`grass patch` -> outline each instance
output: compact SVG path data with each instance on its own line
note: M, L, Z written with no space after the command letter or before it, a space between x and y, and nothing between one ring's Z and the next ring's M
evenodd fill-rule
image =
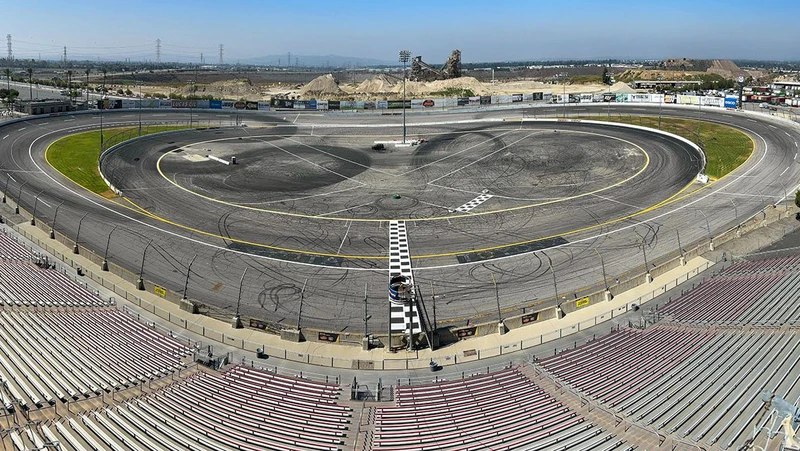
M62 174L74 182L90 191L108 198L114 197L114 193L107 186L100 175L98 169L98 163L100 152L100 131L91 131L64 137L52 143L48 148L45 155L48 163ZM122 127L103 130L104 145L106 149L112 146L139 136L139 127ZM165 131L183 129L188 127L182 126L159 125L142 127L141 136Z
M700 121L698 143L698 121L693 120L662 117L660 126L661 130L683 137L697 144L704 146L706 157L706 168L705 172L712 180L716 180L731 172L745 162L753 152L754 148L753 141L744 133L729 126ZM601 116L585 118L587 119L616 122L643 126L658 129L659 121L657 117L643 116L612 116L611 117Z

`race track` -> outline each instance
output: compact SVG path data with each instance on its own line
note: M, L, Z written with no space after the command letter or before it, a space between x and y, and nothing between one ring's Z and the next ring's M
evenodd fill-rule
M101 253L114 226L108 261L138 272L144 248L152 240L145 267L145 278L180 293L188 264L195 254L188 297L211 307L213 315L226 319L234 314L240 276L247 266L241 305L242 317L295 325L300 303L300 288L308 280L303 298L302 325L332 330L360 332L363 327L363 296L367 286L371 332L384 332L387 322L388 220L407 220L416 281L428 301L435 291L438 324L463 324L469 318L496 314L494 278L504 315L519 313L522 307L554 297L552 266L560 295L573 299L574 293L603 285L598 252L603 256L610 284L620 275L643 268L642 245L650 263L677 251L677 230L684 248L730 227L793 192L798 182L797 129L767 117L705 109L664 108L665 115L725 123L748 133L756 144L753 156L734 173L707 187L692 182L701 162L692 147L656 133L586 123L501 121L522 115L520 110L409 115L409 136L429 141L409 149L369 150L372 141L399 137L400 117L360 114L290 115L279 112L245 116L248 127L190 131L147 137L122 146L104 163L104 172L125 197L109 201L76 187L46 164L43 152L54 139L100 124L97 114L37 118L0 127L0 185L9 180L8 197L13 206L22 185L21 206L30 212L38 192L37 219L49 225L60 202L57 230L73 240L82 215L80 244ZM104 114L105 124L137 124L138 114L124 111ZM143 121L188 120L189 113L142 112ZM231 117L219 112L193 112L193 120L229 125ZM655 108L613 105L614 114L655 114ZM209 153L225 160L236 154L239 164L230 166L204 158ZM560 114L566 107L535 108L536 115ZM457 210L483 194L492 195L467 211ZM573 114L586 114L587 106L572 106ZM604 107L587 109L597 115Z

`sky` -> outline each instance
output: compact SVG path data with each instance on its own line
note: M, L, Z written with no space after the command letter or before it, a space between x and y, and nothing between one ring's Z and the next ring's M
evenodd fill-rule
M202 52L207 63L219 61L219 44L223 45L225 62L230 63L268 55L336 55L396 61L398 49L406 49L430 62L443 62L453 49L461 49L463 62L563 59L642 58L662 59L673 57L737 59L800 60L799 0L774 0L767 3L735 0L618 1L462 0L408 0L392 2L384 0L299 1L245 0L140 0L132 2L81 0L1 0L0 15L12 19L0 21L0 32L11 35L14 58L60 59L66 45L68 59L156 60L156 40L160 38L162 60L198 63ZM0 54L5 58L7 50L3 44Z

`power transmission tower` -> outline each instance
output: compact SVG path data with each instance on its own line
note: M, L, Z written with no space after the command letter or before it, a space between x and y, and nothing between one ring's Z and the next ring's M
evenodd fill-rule
M161 62L161 41L162 40L158 39L156 41L156 62L160 64Z
M224 60L223 56L224 52L224 48L223 44L219 44L219 63L220 65L224 64Z
M291 52L288 52L287 67L290 67L291 65Z
M67 62L67 48L68 47L64 46L63 53L63 63L66 64Z
M200 61L201 65L204 64L204 56L202 52L200 54Z
M7 34L7 59L9 62L13 59L12 46L12 41L11 34Z

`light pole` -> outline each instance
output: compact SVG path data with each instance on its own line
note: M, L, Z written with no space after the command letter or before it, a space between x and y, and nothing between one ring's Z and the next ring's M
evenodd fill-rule
M88 213L83 215L79 221L79 223L77 231L75 243L73 249L73 253L75 254L79 254L79 244L78 246L79 241L80 233L83 221L88 214Z
M300 330L302 311L303 304L304 298L304 293L305 289L308 279L305 279L303 286L301 289L300 296L300 301L298 313L297 323L297 327L296 327L298 331Z
M6 195L8 188L9 181L11 177L11 173L7 173L7 178L3 192L2 203L7 203L7 199Z
M15 214L20 214L20 206L19 206L21 198L22 189L28 182L29 181L25 181L19 188L18 196L15 209Z
M410 58L410 51L406 50L401 50L399 53L399 61L403 63L403 138L402 143L405 144L406 142L406 65Z
M107 258L108 252L110 245L110 240L113 233L117 227L117 225L115 225L110 232L107 238L107 246L106 244L103 260L101 266L102 271L109 271L108 263Z
M63 204L63 200L62 202L58 204L55 210L53 222L50 232L50 239L55 239L55 229L57 217L59 209Z
M40 192L36 194L33 209L32 217L30 223L33 226L37 225L36 224L35 218L37 209L39 195L40 196L44 190L41 190Z
M140 270L139 277L137 281L137 289L141 291L145 289L144 287L143 274L146 255L147 250L150 246L153 240L151 239L148 243L144 249L142 257Z
M602 256L596 248L593 248L593 249L601 260L601 265L603 273L603 278L604 284L606 291L609 289L607 281L606 271L605 268L604 261Z
M189 279L191 272L191 268L197 256L197 254L196 253L190 262L187 269L187 273L184 286L183 297L184 300L188 299L188 294L187 296L188 290Z

